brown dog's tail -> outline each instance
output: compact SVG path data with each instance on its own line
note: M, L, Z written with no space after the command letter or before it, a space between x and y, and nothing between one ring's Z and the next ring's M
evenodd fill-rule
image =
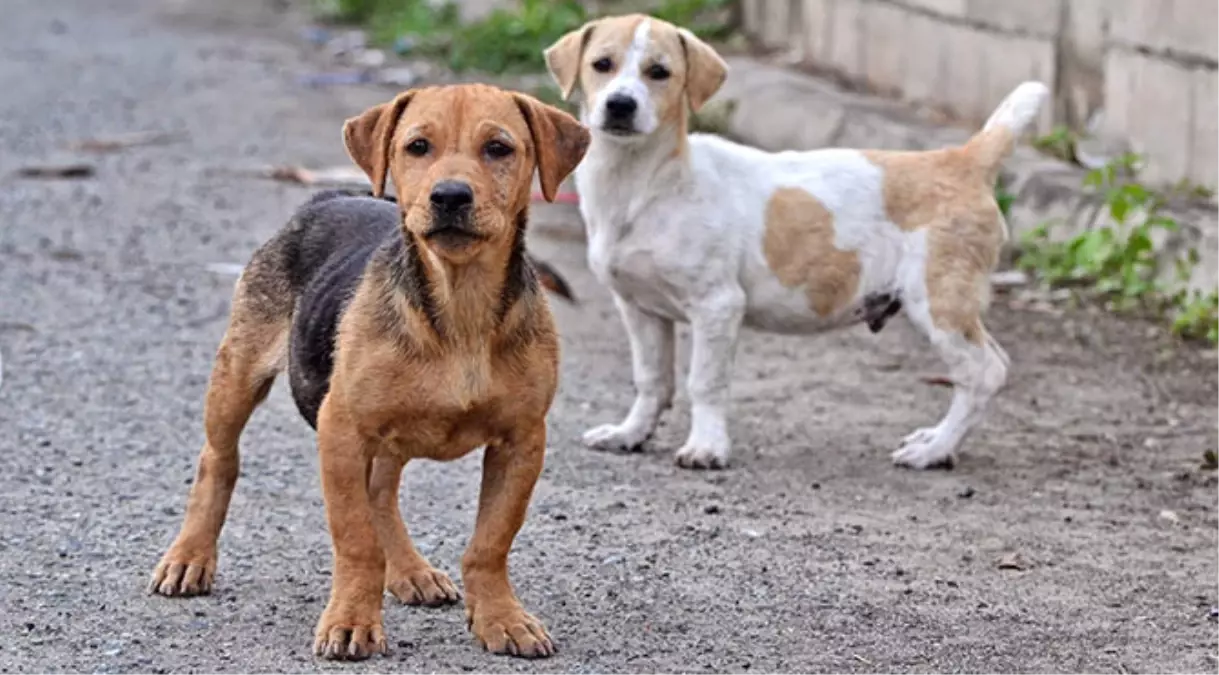
M568 283L550 264L530 256L531 263L542 286L563 299L574 304L578 303Z

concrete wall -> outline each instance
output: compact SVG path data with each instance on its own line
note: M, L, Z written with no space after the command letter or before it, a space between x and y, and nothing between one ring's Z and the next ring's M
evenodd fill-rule
M1184 178L1214 188L1219 180L1219 117L1217 75L1219 59L1219 4L1214 0L743 0L742 16L747 33L769 47L791 51L800 60L881 93L938 108L971 123L981 123L1007 92L1024 79L1040 79L1055 91L1055 101L1039 124L1043 132L1062 122L1080 130L1096 111L1103 110L1101 133L1128 142L1133 150L1148 157L1145 179L1170 183Z

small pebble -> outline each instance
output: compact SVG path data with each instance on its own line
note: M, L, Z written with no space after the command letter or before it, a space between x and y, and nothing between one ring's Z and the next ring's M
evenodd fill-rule
M393 44L393 51L399 55L404 55L409 53L415 49L417 45L417 41L414 37L406 35L398 37Z
M957 497L961 499L970 499L976 494L976 490L972 486L967 486L961 490L957 493Z
M720 507L715 504L710 504L705 506L703 510L705 514L711 515L720 513Z

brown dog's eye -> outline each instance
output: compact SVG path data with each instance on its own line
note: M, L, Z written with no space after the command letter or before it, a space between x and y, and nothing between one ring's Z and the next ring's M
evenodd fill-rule
M669 78L671 74L669 69L662 65L658 64L654 64L647 69L647 76L654 80L661 81Z
M406 151L413 156L420 157L424 156L429 152L431 147L429 142L424 139L417 139L410 142L406 147Z
M495 159L500 159L510 155L515 151L512 147L500 141L493 140L486 143L483 149L484 154L489 157Z
M601 58L592 64L593 69L599 72L604 73L610 71L613 66L611 59L607 58Z

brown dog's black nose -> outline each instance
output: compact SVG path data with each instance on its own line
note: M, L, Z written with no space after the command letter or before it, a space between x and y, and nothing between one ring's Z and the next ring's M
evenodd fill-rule
M473 202L473 191L468 184L460 181L447 180L435 184L430 194L430 201L436 211L454 212L470 206Z

